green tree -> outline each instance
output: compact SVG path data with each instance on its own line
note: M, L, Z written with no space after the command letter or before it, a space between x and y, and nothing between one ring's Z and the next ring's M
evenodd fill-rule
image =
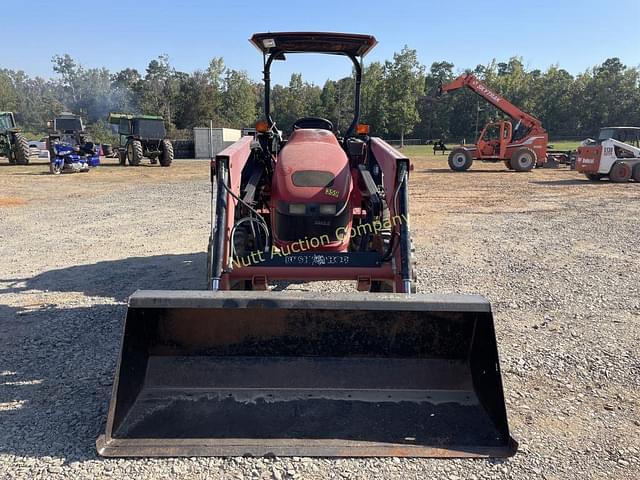
M227 70L224 81L224 91L222 95L222 104L225 120L228 125L235 128L243 128L254 124L256 120L257 114L256 108L257 98L255 85L251 81L245 71Z
M182 129L192 128L198 126L208 126L210 120L219 125L222 121L220 114L219 95L211 81L208 74L201 71L197 71L180 83L179 90L176 101L176 108L175 123L177 128Z
M311 95L316 106L317 113L314 112L314 108L310 108L310 116L320 116L328 119L333 123L335 130L344 134L353 120L354 108L354 97L355 81L353 77L345 77L336 81L331 80L327 80L321 91L314 88L308 88L308 95Z
M12 72L2 69L4 70L0 70L0 110L5 111L12 111L17 110L19 102L18 94L12 80Z
M304 81L300 73L292 73L288 86L276 85L272 88L271 99L272 107L271 105L272 116L280 129L285 131L290 132L293 124L299 118L310 116L316 116L321 114L322 105L321 98L322 92L319 87Z
M400 53L395 53L393 62L386 61L385 68L387 72L386 79L388 106L388 123L390 131L400 134L401 147L404 146L404 135L411 132L420 119L419 113L416 104L418 98L424 94L424 68L418 61L416 51L405 46Z
M162 115L168 127L173 121L176 99L178 94L181 75L179 75L171 65L167 55L161 55L156 59L152 60L147 67L144 79L138 83L137 93L138 97L138 104L143 114L158 115Z
M447 140L450 136L452 117L452 103L443 99L437 97L440 86L450 81L454 78L453 70L454 66L451 62L441 61L439 62L433 62L428 73L425 75L425 87L426 95L418 99L417 107L421 120L419 124L415 126L415 133L421 137L427 139L438 139Z
M111 76L112 102L112 107L113 111L125 113L136 113L140 110L137 103L137 99L136 91L142 79L140 74L136 69L130 68L126 68Z

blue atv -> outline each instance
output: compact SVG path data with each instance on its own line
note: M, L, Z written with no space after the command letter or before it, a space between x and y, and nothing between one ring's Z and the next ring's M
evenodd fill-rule
M67 172L71 173L80 172L87 172L91 168L99 165L99 158L98 147L90 142L86 143L81 146L73 146L66 143L56 142L51 146L54 154L51 158L50 165L50 172L55 175Z

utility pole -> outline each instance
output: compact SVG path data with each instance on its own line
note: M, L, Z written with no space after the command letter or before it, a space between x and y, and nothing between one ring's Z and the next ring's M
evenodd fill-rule
M479 100L477 101L476 116L475 135L475 139L479 138L478 137L479 121L479 112L483 110L480 106Z

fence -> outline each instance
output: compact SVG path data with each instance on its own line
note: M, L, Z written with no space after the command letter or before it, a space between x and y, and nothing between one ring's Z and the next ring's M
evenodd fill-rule
M405 138L404 141L404 145L419 145L423 144L423 140L418 138ZM400 139L390 139L388 140L384 140L388 143L393 146L398 146L402 143Z
M172 140L172 144L174 149L174 158L179 159L191 159L195 157L194 140L190 139L182 139L178 140Z

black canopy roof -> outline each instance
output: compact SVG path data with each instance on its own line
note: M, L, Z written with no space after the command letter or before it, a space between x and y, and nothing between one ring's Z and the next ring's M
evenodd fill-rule
M323 32L273 32L271 33L256 33L251 37L250 42L266 55L274 52L295 53L317 53L338 54L354 56L365 56L377 43L376 38L370 35Z

